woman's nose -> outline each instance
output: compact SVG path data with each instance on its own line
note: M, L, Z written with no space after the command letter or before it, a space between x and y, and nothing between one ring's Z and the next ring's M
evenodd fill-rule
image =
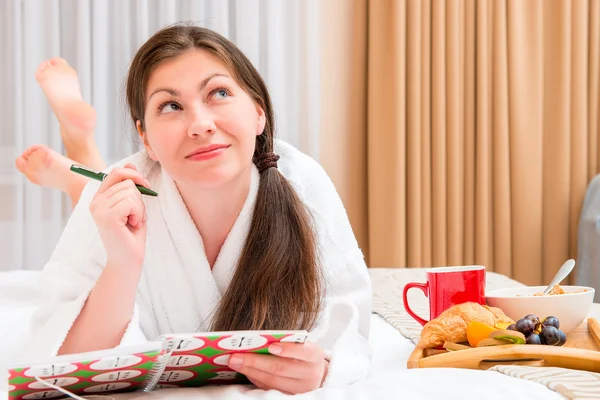
M201 107L195 107L191 114L191 120L188 129L188 136L192 138L197 136L206 134L211 135L216 132L216 126L214 122L214 118L212 117L211 113Z

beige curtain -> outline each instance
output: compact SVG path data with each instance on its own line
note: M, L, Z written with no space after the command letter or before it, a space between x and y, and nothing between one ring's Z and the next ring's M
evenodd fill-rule
M322 82L321 161L335 182L347 208L357 237L371 267L417 267L479 264L528 284L547 282L566 259L576 257L578 219L587 184L600 169L600 0L334 0L322 2Z

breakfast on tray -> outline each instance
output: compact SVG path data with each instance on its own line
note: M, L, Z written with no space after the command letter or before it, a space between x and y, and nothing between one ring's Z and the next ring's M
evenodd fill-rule
M444 312L437 318L426 324L423 328L418 346L422 348L434 348L440 346L449 351L463 350L478 347L514 344L538 344L556 346L563 346L566 341L566 334L559 329L560 323L556 317L550 315L542 320L532 314L526 316L515 323L498 308L483 306L476 303L464 303L453 306Z
M428 322L422 330L418 346L422 348L431 348L443 345L446 342L460 343L467 341L467 326L473 321L480 323L486 326L494 326L499 323L506 323L511 324L515 322L505 315L500 309L481 305L473 302L468 302L453 306L443 312L436 318Z
M418 342L407 362L408 368L435 368L444 367L486 369L499 365L551 366L600 372L600 323L589 315L595 293L594 288L581 286L559 285L575 264L569 259L547 286L516 286L491 290L486 290L485 267L470 266L460 267L436 267L427 269L427 282L408 282L402 291L405 311L423 326ZM429 306L429 320L415 313L410 304L420 300L416 293L409 299L409 290L413 288L418 289L424 293Z

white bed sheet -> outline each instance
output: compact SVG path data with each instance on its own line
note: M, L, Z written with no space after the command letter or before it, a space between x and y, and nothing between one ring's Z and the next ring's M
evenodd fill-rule
M320 389L311 393L293 397L303 399L427 399L436 400L443 399L478 400L482 398L491 399L543 399L548 400L563 399L563 397L544 386L534 382L509 377L497 372L456 369L406 369L406 361L414 347L411 341L401 336L399 332L378 315L373 315L370 340L373 348L373 376L366 380L347 387ZM13 361L28 332L28 319L39 302L38 288L39 272L1 272L0 277L0 367ZM267 392L256 389L249 385L236 385L187 389L163 389L148 393L134 393L111 396L118 400L139 399L251 399L270 400L290 397L274 391ZM6 387L7 383L6 371L0 369L0 400L7 399Z

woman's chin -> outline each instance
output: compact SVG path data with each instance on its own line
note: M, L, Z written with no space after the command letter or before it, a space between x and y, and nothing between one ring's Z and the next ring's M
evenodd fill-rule
M181 176L181 179L174 179L179 183L183 183L204 189L212 189L224 186L230 183L240 176L240 174L224 168L211 168L195 173L196 174L187 172L185 176Z

